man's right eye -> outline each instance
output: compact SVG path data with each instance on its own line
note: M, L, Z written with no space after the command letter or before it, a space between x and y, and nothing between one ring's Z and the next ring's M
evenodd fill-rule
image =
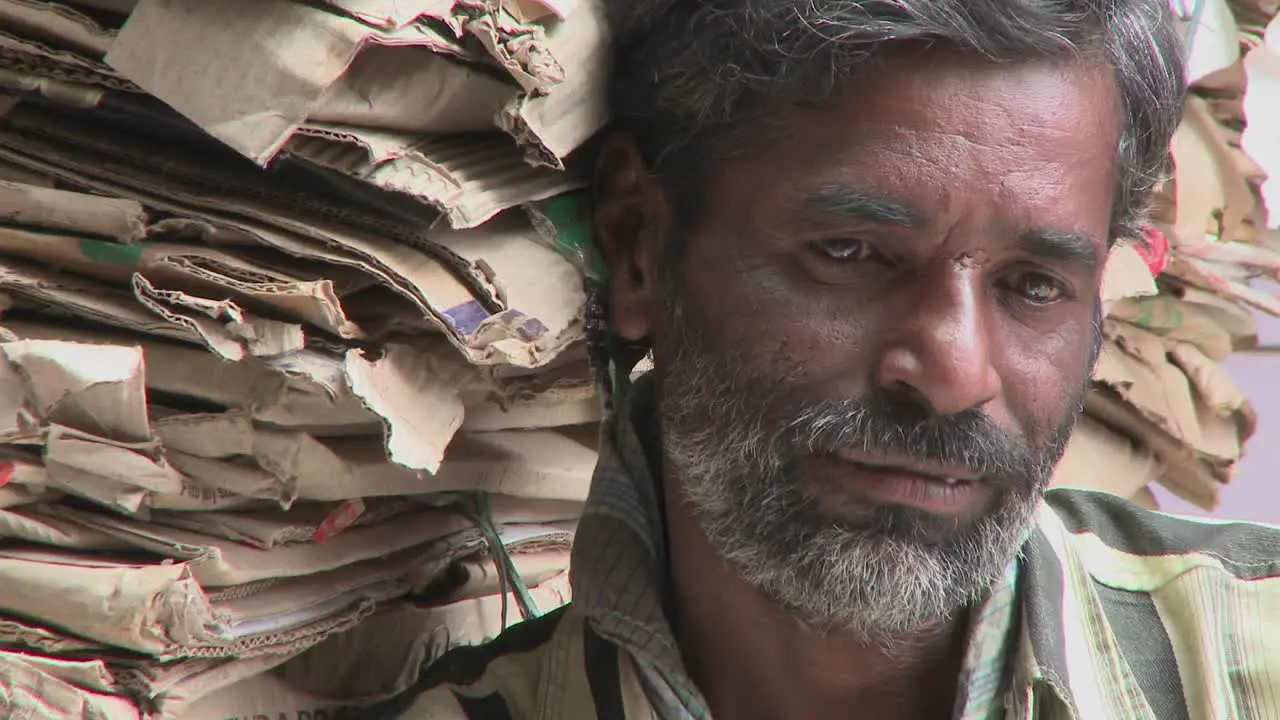
M826 258L838 262L861 262L875 259L878 255L874 248L866 241L854 239L833 239L818 242L814 244L815 251Z

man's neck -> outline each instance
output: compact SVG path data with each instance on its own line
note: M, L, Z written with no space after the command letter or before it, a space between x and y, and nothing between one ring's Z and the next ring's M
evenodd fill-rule
M797 720L838 717L849 711L860 718L880 718L945 720L952 715L965 644L966 623L961 620L921 637L905 639L891 654L838 632L822 633L804 626L740 577L709 545L697 521L679 499L674 481L664 483L668 540L671 548L669 599L670 618L689 673L706 698L715 717L742 720Z

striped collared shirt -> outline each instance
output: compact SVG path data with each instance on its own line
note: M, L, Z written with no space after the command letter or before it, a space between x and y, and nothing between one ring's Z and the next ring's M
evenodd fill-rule
M1252 524L1198 521L1149 512L1106 494L1058 488L1049 492L1021 557L972 618L954 717L958 720L1173 720L1280 719L1280 529ZM551 720L593 718L604 720L703 720L711 717L704 700L687 674L662 606L666 555L659 492L633 418L647 418L646 393L637 393L637 412L619 412L603 427L600 457L572 556L572 604L517 626L487 645L452 650L431 666L412 690L380 707L352 717L412 720Z

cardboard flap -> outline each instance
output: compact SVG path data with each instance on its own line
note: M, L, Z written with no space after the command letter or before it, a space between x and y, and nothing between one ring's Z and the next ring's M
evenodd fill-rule
M274 672L268 671L207 693L181 708L176 716L177 720L227 720L231 718L293 718L315 720L334 720L340 707L339 703L321 695L294 689Z
M537 23L522 23L495 0L461 0L458 4L471 11L463 25L465 31L478 39L502 68L527 92L546 93L564 81L567 71L554 54L553 44L548 40L546 27Z
M58 425L51 425L47 435L43 458L50 487L96 501L109 507L136 513L149 492L176 494L182 491L181 475L159 453L158 445L154 441L143 443L121 443Z
M215 459L239 456L251 456L254 451L254 429L250 418L243 410L223 413L182 414L168 416L157 419L154 426L155 433L168 451L177 451L198 457Z
M1094 374L1094 382L1105 385L1174 437L1193 445L1199 440L1199 427L1191 388L1184 374L1168 361L1164 341L1158 336L1133 326L1107 322L1104 329L1106 338Z
M36 0L3 0L0 4L0 23L53 44L93 57L103 57L114 41L114 33L105 29L89 17L65 4Z
M583 363L556 370L548 370L531 377L496 380L489 384L473 387L461 395L467 410L462 429L473 432L486 432L521 429L539 429L591 424L603 420L603 406L597 395L590 365Z
M138 303L130 292L47 270L9 259L0 258L0 289L45 305L114 327L196 344L204 344L204 339L191 327L153 313Z
M143 206L133 201L4 181L0 185L0 216L9 224L82 234L87 236L107 238L122 243L134 243L145 235L147 218ZM5 3L16 0L0 1L0 17Z
M49 508L49 513L124 539L145 550L188 562L193 575L203 587L225 587L266 580L296 577L337 568L359 561L377 557L435 540L471 527L471 523L455 513L432 509L422 509L373 526L348 529L323 543L295 543L264 549L177 528L151 525L124 518L58 506Z
M120 653L109 650L106 646L42 626L9 618L0 618L0 644L6 647L21 648L48 655L79 656L96 655L102 657L109 657Z
M1179 497L1200 507L1211 511L1217 507L1220 482L1215 469L1199 458L1193 450L1149 420L1137 409L1110 391L1096 389L1086 394L1086 413L1118 434L1130 438L1137 447L1148 449L1162 464L1164 471L1158 482Z
M608 112L606 98L608 30L600 0L585 0L562 20L552 23L547 33L548 51L563 68L564 79L544 92L529 92L510 98L498 115L497 122L526 149L528 161L560 170L565 169L564 160L602 127L607 122Z
M128 548L127 543L123 543L109 535L53 518L38 517L23 510L0 510L0 538L23 541L53 547L82 550L119 550Z
M320 6L273 0L237 0L215 3L142 1L134 12L106 58L118 71L245 156L265 166L308 119L424 133L482 131L493 127L493 116L514 90L492 77L435 56L430 49L449 49L456 41L421 25L390 33ZM290 39L284 48L275 41L282 37ZM251 75L256 82L245 84L242 79Z
M56 423L125 442L146 442L152 438L147 416L143 355L140 348L119 346L95 346L52 340L24 340L0 344L0 354L20 374L33 410L42 423Z
M277 0L229 0L211 3L198 0L141 0L106 57L107 64L152 95L160 99L218 139L261 165L269 161L319 102L325 90L338 79L352 61L368 30L356 21L302 4Z
M98 720L105 717L114 720L143 720L143 714L129 699L98 689L85 689L85 672L90 672L93 661L60 661L10 652L0 652L0 714L12 718L55 718L70 720Z
M1110 252L1104 270L1102 281L1101 300L1109 303L1123 298L1155 295L1157 291L1154 279L1146 262L1134 247L1128 241L1116 243Z
M476 228L504 210L586 186L584 179L576 174L536 168L525 163L523 154L511 139L499 133L428 137L367 128L310 123L285 147L287 154L386 190L412 196L438 209L453 228Z
M1176 168L1176 194L1177 218L1175 233L1178 242L1194 245L1204 242L1206 234L1225 240L1242 240L1243 227L1257 200L1251 188L1232 161L1228 147L1204 100L1193 95L1188 98L1183 121L1173 138L1172 151Z
M454 13L455 0L322 0L325 4L342 11L372 26L387 29L397 29L407 26L420 18L432 18L438 20L447 20L453 17Z
M362 50L348 69L324 94L309 116L308 122L365 127L414 134L435 134L490 131L494 129L494 116L517 91L515 86L495 78L493 74L424 48L374 44Z
M0 548L0 576L6 589L1 609L63 629L89 639L146 654L158 655L171 650L174 644L214 641L220 631L207 599L184 563L142 564L113 561L101 555L86 556L68 551Z
M1113 432L1086 414L1080 418L1062 459L1055 470L1051 483L1051 487L1071 487L1102 491L1126 498L1132 497L1149 484L1157 481L1164 471L1157 459L1146 449L1134 446L1130 440Z
M504 601L502 595L491 595L435 607L424 607L408 603L392 604L351 631L334 636L283 665L280 673L290 686L310 692L324 693L349 705L364 705L404 692L418 677L420 670L453 646L479 644L496 637L505 627L522 621L514 596L508 595L505 604L507 615L503 616ZM548 611L565 604L571 597L566 573L529 589L540 610Z
M386 421L387 449L391 461L411 469L419 469L434 473L438 470L446 448L463 421L464 409L458 390L473 379L475 372L452 353L429 352L424 348L401 344L385 346L379 358L371 359L355 349L347 354L346 371L352 391L374 412Z
M1108 318L1133 324L1172 340L1191 343L1216 361L1222 361L1234 350L1253 344L1253 318L1236 304L1226 301L1221 305L1211 305L1187 301L1167 293L1143 298L1126 298L1112 304L1108 310Z
M431 490L482 491L521 498L585 501L597 458L596 445L598 430L596 426L578 426L546 430L514 431L483 433L461 433L454 441L439 471L429 482Z

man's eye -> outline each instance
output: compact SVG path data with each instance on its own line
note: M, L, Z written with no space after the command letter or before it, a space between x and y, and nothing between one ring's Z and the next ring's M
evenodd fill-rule
M825 257L840 262L857 262L871 260L877 256L875 251L869 243L860 240L841 239L837 240L827 240L815 243L815 250Z
M1049 305L1059 301L1065 297L1066 291L1060 282L1049 276L1037 273L1026 273L1015 278L1012 283L1012 289L1032 304L1039 305Z

